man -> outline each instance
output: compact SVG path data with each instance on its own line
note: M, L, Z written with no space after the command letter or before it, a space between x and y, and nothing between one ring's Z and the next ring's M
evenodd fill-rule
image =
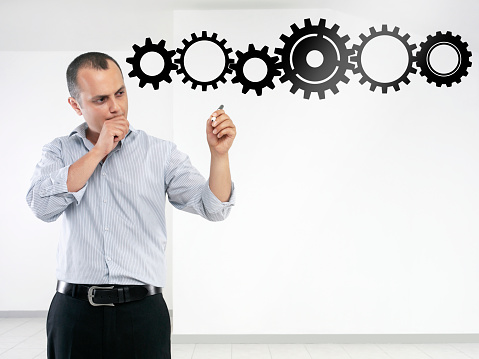
M230 117L222 110L215 111L206 122L207 140L211 154L210 176L208 181L192 166L188 156L178 150L174 143L156 138L132 127L128 121L128 99L121 69L114 59L103 53L85 53L76 58L67 68L67 82L71 97L67 100L78 115L82 115L85 121L68 136L60 137L44 146L41 160L36 167L26 199L36 216L46 222L54 221L63 214L62 231L57 254L57 290L50 307L47 320L47 352L49 358L170 358L171 330L169 315L161 290L165 283L166 266L165 261L166 235L165 207L166 193L173 207L199 215L211 221L220 221L227 217L234 202L234 185L231 181L228 152L236 135L236 129ZM217 118L211 123L212 116Z

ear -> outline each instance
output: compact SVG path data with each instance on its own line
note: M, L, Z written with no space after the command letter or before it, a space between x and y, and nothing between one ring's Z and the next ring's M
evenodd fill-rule
M78 103L73 97L69 97L68 100L68 102L78 115L81 116L82 114L81 108L80 107Z

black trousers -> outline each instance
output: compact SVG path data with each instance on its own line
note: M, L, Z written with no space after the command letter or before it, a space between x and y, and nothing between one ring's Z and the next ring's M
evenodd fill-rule
M171 359L171 325L168 309L162 294L148 296L141 300L121 304L117 304L113 307L104 306L98 307L91 306L89 302L74 298L57 292L52 300L47 319L47 354L49 359L128 359Z

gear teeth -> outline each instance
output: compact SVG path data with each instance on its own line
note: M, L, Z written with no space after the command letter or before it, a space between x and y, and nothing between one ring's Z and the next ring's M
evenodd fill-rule
M220 41L218 39L218 34L214 33L209 37L206 31L202 31L200 36L196 35L196 33L191 34L192 40L190 41L184 39L182 40L183 48L176 51L181 56L174 62L179 65L176 68L177 74L184 74L183 83L190 81L192 84L191 88L194 90L200 85L202 91L206 91L208 86L210 86L214 89L218 89L217 83L220 81L226 84L226 74L231 74L233 70L229 68L234 65L234 60L229 57L229 54L234 51L230 48L226 48L225 44L228 42L224 39ZM213 43L221 49L224 55L225 61L225 65L220 75L216 78L210 81L200 81L195 79L189 74L185 68L184 59L185 61L185 55L188 49L195 43L201 41L208 41ZM236 52L237 57L241 56L241 52Z
M473 55L468 49L468 43L461 41L460 35L454 36L451 31L447 31L444 35L441 31L437 31L435 36L427 35L427 41L420 43L420 48L416 55L415 61L420 70L420 75L426 77L427 82L431 84L433 81L437 87L441 87L444 83L447 87L451 87L453 83L460 83L463 77L469 75L467 70L472 64L469 58ZM448 74L439 74L431 67L429 60L429 55L432 49L439 44L449 45L454 48L458 53L458 63L454 71Z
M268 47L264 46L261 51L255 48L254 44L249 44L248 49L245 53L241 53L236 63L231 65L232 69L234 69L236 73L234 79L234 83L241 83L243 86L242 92L243 94L247 93L250 89L254 89L257 96L261 96L263 87L274 87L273 82L274 77L281 75L279 60L278 56L272 57L267 54ZM260 82L253 82L247 79L244 74L244 67L247 61L253 58L258 58L266 64L267 70L266 76Z
M317 92L320 99L324 99L325 90L332 90L333 94L338 93L337 84L340 82L346 82L350 80L345 73L348 69L354 69L353 65L349 61L349 57L355 54L353 49L348 48L346 44L350 39L348 35L340 36L338 33L339 25L333 24L330 28L326 27L326 20L322 18L319 20L318 25L313 25L310 18L304 20L305 27L299 28L295 23L290 26L293 31L292 36L287 36L283 33L280 37L284 44L283 49L275 48L275 54L281 55L280 62L284 75L280 77L280 83L290 81L292 85L290 92L295 93L300 87L304 92L304 98L309 98L312 92ZM323 60L335 65L316 68L310 67L307 63L304 68L298 65L293 65L298 63L295 58L314 49L315 50L321 49L321 42L324 42L324 46L331 47L333 53L329 52L328 57ZM318 42L310 42L311 36L316 36ZM304 62L302 58L299 63ZM324 57L327 54L322 52Z
M387 25L383 23L381 31L376 31L374 27L370 27L370 36L364 36L362 33L360 37L361 41L361 44L352 46L356 54L350 58L355 66L352 70L354 74L361 74L360 84L362 85L366 82L371 83L370 90L374 92L377 87L381 87L383 93L387 93L387 88L392 87L397 91L400 89L399 84L404 82L407 86L410 82L407 76L411 73L415 73L416 71L412 65L416 58L413 54L413 50L416 48L416 44L409 44L407 40L410 38L409 33L402 36L399 35L399 29L396 25L392 31L387 31ZM402 42L408 53L408 64L404 73L399 78L392 82L384 83L374 80L365 73L362 63L362 54L365 46L373 39L379 36L383 36L385 35L393 37Z
M294 84L293 84L290 90L290 92L294 94L298 91L300 87L298 85Z
M145 45L141 47L135 44L132 47L135 52L134 56L126 59L126 61L132 65L133 69L128 74L129 77L138 77L140 81L138 85L142 88L149 82L155 90L159 90L159 83L162 81L171 82L170 72L178 67L173 62L173 57L177 52L173 50L169 51L165 48L166 41L162 39L155 45L148 36L145 40ZM141 67L141 60L144 55L151 52L158 53L163 59L164 65L162 71L158 74L153 76L145 74Z

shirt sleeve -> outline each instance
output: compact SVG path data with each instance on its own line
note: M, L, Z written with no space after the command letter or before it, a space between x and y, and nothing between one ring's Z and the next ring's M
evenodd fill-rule
M234 183L232 182L231 194L228 202L221 202L211 191L209 184L209 178L207 181L196 168L192 165L188 155L178 150L176 144L172 143L172 148L165 172L165 186L169 202L176 208L190 213L197 214L211 221L220 221L226 219L235 203L235 192Z
M38 218L46 222L52 222L56 220L70 204L74 202L78 205L84 195L88 182L77 192L68 192L67 185L68 172L70 165L65 165L61 155L61 144L56 140L44 146L41 159L36 166L26 198L27 203Z

